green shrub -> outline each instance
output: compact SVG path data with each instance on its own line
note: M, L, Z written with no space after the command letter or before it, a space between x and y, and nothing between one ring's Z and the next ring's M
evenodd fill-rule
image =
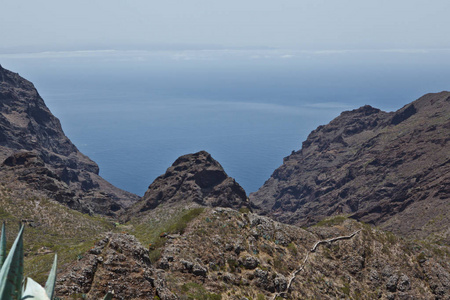
M210 300L221 300L222 296L219 294L212 293L208 293L206 289L201 285L194 282L190 282L182 285L181 290L187 297L188 295L188 299Z
M322 220L318 222L315 226L327 226L329 227L341 224L346 220L348 219L347 217L343 216L334 216L336 217L327 218Z
M287 247L289 251L290 251L293 256L297 256L298 252L297 248L295 244L291 242L292 243L289 243Z
M239 210L239 212L243 214L247 214L251 212L249 208L247 207L241 207Z

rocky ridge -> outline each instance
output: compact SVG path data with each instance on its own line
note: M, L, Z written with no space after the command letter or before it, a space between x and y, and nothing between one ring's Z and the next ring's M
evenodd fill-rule
M97 165L77 149L65 135L57 118L53 116L38 93L33 84L16 74L5 69L0 66L0 155L1 167L0 178L1 182L13 188L19 181L28 184L30 189L42 191L49 197L74 209L87 213L93 213L113 215L137 200L137 196L114 187L99 176L99 169Z
M373 224L405 236L424 238L450 244L450 235L448 224L450 209L448 205L450 180L450 93L442 92L435 94L428 94L395 112L389 113L367 106L351 111L345 112L325 126L320 126L310 134L300 150L285 158L282 164L258 191L249 196L259 213L267 215L286 223L302 226L314 224L326 217L343 214L358 220Z
M268 218L248 212L240 212L227 208L204 208L202 212L190 221L181 233L164 232L157 238L165 242L156 250L149 244L151 254L158 250L159 256L150 255L130 234L110 235L100 241L79 260L63 271L58 285L59 297L66 299L77 296L86 299L98 299L98 295L114 290L116 299L149 299L156 295L161 299L274 299L281 295L287 299L449 299L450 285L450 267L446 248L405 241L393 235L342 217L328 220L319 225L305 229L280 223ZM330 242L318 242L341 236L346 236L352 233L351 237Z

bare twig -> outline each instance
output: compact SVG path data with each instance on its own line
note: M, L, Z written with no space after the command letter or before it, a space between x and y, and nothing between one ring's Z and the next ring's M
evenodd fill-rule
M350 235L346 236L341 236L334 238L326 240L322 240L315 243L315 244L311 250L311 252L315 252L316 249L318 245L327 243L327 244L338 240L349 239L351 238L358 233L358 232L362 230L360 229Z
M291 275L285 291L281 292L275 294L272 299L275 300L277 296L282 296L288 293L292 284L298 273L300 273L304 268L309 258L309 253L314 253L317 248L320 244L328 244L339 240L350 239L358 233L358 232L362 230L360 229L350 234L352 235L345 236L341 236L333 238L326 240L321 240L315 243L314 245L309 252L307 252L306 256L303 262L298 269L294 271Z

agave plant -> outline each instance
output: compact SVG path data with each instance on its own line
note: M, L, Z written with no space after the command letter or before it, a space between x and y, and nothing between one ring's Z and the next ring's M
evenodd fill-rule
M6 243L5 224L3 223L0 240L0 299L5 300L23 300L27 299L40 300L51 300L55 299L54 294L56 279L57 255L55 254L54 262L46 283L44 288L31 278L27 278L25 283L23 279L23 236L24 226L22 225L7 257L6 254ZM109 293L105 296L104 300L108 300L112 299L112 295Z

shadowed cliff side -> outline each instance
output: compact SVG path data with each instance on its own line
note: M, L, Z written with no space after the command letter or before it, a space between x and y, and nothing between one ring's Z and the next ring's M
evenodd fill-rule
M20 184L24 184L31 189L40 191L47 196L74 209L87 213L95 213L113 215L118 211L128 206L136 200L137 196L114 187L99 176L99 169L97 164L81 153L65 135L57 118L53 116L38 93L33 84L16 74L5 69L0 66L0 159L3 163L0 169L0 182L14 189Z
M286 223L301 225L313 224L328 216L340 214L348 215L355 219L380 226L385 229L404 235L435 240L450 243L449 220L450 209L448 202L450 195L450 95L449 91L433 94L428 94L393 113L387 113L368 106L345 112L325 126L320 126L310 134L300 150L285 158L283 163L257 192L250 195L251 201L257 206L260 213L266 214Z

